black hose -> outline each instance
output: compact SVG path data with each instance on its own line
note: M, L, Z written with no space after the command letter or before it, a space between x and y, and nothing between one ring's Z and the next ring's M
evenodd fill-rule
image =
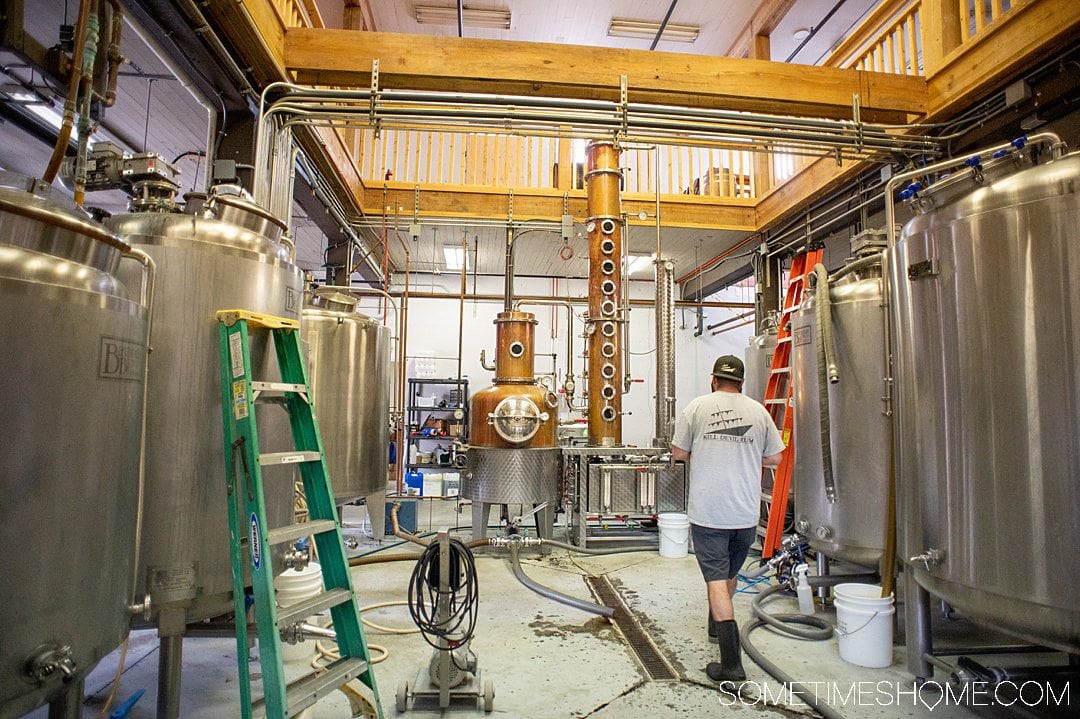
M602 616L610 619L615 612L612 608L577 598L542 585L529 578L522 569L519 558L519 546L515 542L509 545L512 569L515 576L525 587L543 596L571 607Z
M448 556L449 566L443 569L439 565L441 543L436 541L427 546L416 563L409 583L408 602L411 617L425 639L432 647L440 649L439 639L453 646L464 645L471 639L477 619L479 594L477 573L472 553L465 544L456 539L449 539ZM447 573L449 584L448 591L440 592L439 577L443 570Z

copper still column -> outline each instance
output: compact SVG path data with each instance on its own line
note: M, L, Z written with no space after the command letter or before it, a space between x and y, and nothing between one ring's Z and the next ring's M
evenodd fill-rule
M619 150L612 141L593 141L587 147L587 166L585 176L588 216L586 221L589 243L589 309L586 329L588 340L588 441L590 446L619 446L622 442L622 397L623 373L621 324L625 321L622 304L622 220L620 200Z

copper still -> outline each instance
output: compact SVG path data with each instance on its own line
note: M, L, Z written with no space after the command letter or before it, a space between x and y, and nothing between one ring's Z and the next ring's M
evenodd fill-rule
M585 177L588 215L586 222L589 244L589 308L586 328L588 347L588 441L590 446L618 446L622 444L623 330L622 284L623 228L620 200L621 172L619 168L620 150L611 141L594 141L588 145Z
M462 477L461 495L476 505L554 503L558 496L558 477L559 450L556 441L556 429L559 423L558 397L536 381L533 371L533 337L537 322L532 312L502 311L496 318L495 384L473 394L469 416L469 471Z

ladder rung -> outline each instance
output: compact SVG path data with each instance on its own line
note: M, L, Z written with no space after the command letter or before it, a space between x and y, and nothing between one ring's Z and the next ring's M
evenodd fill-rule
M251 384L253 391L260 392L290 392L305 393L309 390L305 384L296 384L277 382L272 382L252 381Z
M317 520L290 525L268 531L267 540L270 545L292 542L301 538L334 530L336 526L332 520Z
M791 342L792 338L790 335L789 336L781 337L777 339L777 344Z
M320 461L321 457L320 453L316 451L293 451L291 452L283 452L263 453L259 455L258 460L259 464L264 466L269 465L274 465L293 464L307 462Z
M766 399L764 404L769 405L781 405L786 404L788 400L785 398L780 398L776 399Z
M348 589L332 589L300 602L278 610L278 624L282 627L288 626L306 617L313 615L352 600L352 594Z
M775 375L780 374L789 374L791 371L790 367L782 367L780 368L775 368L771 369L771 374Z
M363 658L343 657L328 665L320 674L310 674L290 683L286 688L287 716L293 716L316 703L320 699L334 692L343 684L364 674L368 669L368 664ZM252 705L253 716L265 716L265 702L261 699Z

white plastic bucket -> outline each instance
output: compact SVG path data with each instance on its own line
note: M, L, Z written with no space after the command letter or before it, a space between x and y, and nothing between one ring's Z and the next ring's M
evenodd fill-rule
M682 513L662 513L658 515L659 543L659 556L667 558L681 558L688 556L688 546L690 522L687 515Z
M317 562L311 562L301 570L287 569L274 579L278 606L284 608L318 595L323 591L323 585L321 567ZM296 644L282 643L282 657L285 662L307 662L315 651L315 642L309 639ZM317 617L306 617L304 621L315 624Z
M883 668L891 666L893 659L893 617L895 613L894 596L881 597L881 587L877 585L845 583L833 588L837 615L836 630L839 636L839 654L843 660L856 665L871 668Z

